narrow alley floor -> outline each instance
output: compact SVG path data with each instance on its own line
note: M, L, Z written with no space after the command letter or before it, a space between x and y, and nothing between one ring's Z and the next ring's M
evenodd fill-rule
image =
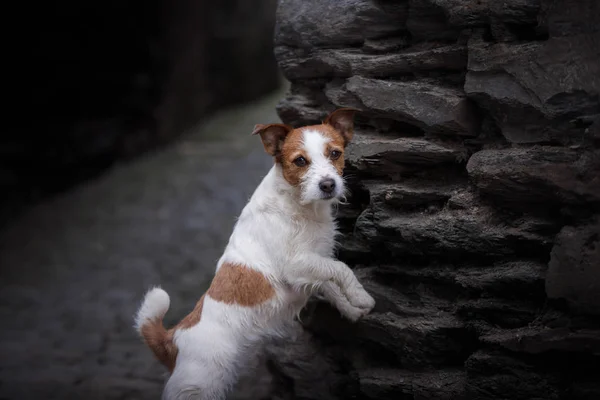
M159 283L171 295L171 307L165 322L171 324L190 311L209 283L237 216L273 161L264 152L259 139L250 135L255 123L276 122L275 104L282 95L280 91L253 103L220 113L170 147L127 164L119 165L98 179L32 208L0 233L0 399L20 400L81 399L159 399L164 379L164 370L138 338L132 327L132 317L146 289Z

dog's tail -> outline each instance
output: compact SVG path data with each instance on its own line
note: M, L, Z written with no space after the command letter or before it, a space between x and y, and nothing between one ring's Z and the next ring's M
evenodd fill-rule
M167 293L159 287L155 287L148 291L135 317L135 327L146 343L160 362L163 364L172 372L174 368L178 350L173 341L173 337L172 332L166 330L163 324L163 319L170 306L170 299Z

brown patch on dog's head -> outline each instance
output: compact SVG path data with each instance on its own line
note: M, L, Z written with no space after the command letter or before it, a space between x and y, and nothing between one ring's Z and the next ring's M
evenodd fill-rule
M329 115L324 122L324 125L328 125L332 127L341 134L344 139L344 148L352 140L354 131L354 119L355 113L359 110L351 108L341 108L336 110Z
M294 130L288 134L285 141L283 142L281 152L275 161L282 165L283 175L287 182L293 186L298 186L306 173L310 164L311 159L303 145L303 128L299 128Z
M270 283L261 272L240 264L224 263L219 268L207 292L212 299L229 304L235 304L247 307L255 306L264 303L275 295L274 289Z
M326 172L323 167L311 169L313 163L321 166L330 162L338 176L342 176L345 165L344 158L344 150L353 138L354 124L354 115L358 110L350 108L342 108L330 113L322 124L302 127L295 129L287 125L280 124L256 125L253 134L260 134L266 152L275 157L275 162L281 165L284 178L292 186L299 186L310 171L315 180L327 179L333 175L334 171ZM303 196L316 199L318 194ZM315 133L320 135L323 139L315 139ZM337 186L342 186L343 182L338 179ZM309 185L319 185L318 181ZM343 191L337 190L337 195Z
M265 125L261 124L256 124L252 133L254 135L259 134L265 150L269 154L276 157L280 153L282 145L286 137L293 129L293 127L283 124L269 124Z

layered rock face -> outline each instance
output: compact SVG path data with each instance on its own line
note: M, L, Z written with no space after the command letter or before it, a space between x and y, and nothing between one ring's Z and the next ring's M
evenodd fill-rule
M348 147L348 179L353 195L338 214L343 234L339 257L350 264L378 302L375 311L356 325L343 321L335 310L320 302L311 305L303 319L307 331L296 344L272 348L270 364L278 387L274 399L600 399L600 83L600 2L593 0L338 0L279 1L275 55L292 88L277 109L285 122L294 125L317 123L336 107L349 106L360 109L354 142Z

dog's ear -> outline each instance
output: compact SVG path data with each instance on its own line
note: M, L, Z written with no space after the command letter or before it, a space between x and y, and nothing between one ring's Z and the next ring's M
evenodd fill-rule
M354 131L354 114L360 110L352 108L340 108L329 114L323 123L331 126L341 133L344 139L345 145L347 145L352 139Z
M259 134L265 150L269 155L275 156L279 154L283 142L288 133L292 131L293 127L283 124L270 124L266 125L260 124L256 124L252 133L254 135Z

